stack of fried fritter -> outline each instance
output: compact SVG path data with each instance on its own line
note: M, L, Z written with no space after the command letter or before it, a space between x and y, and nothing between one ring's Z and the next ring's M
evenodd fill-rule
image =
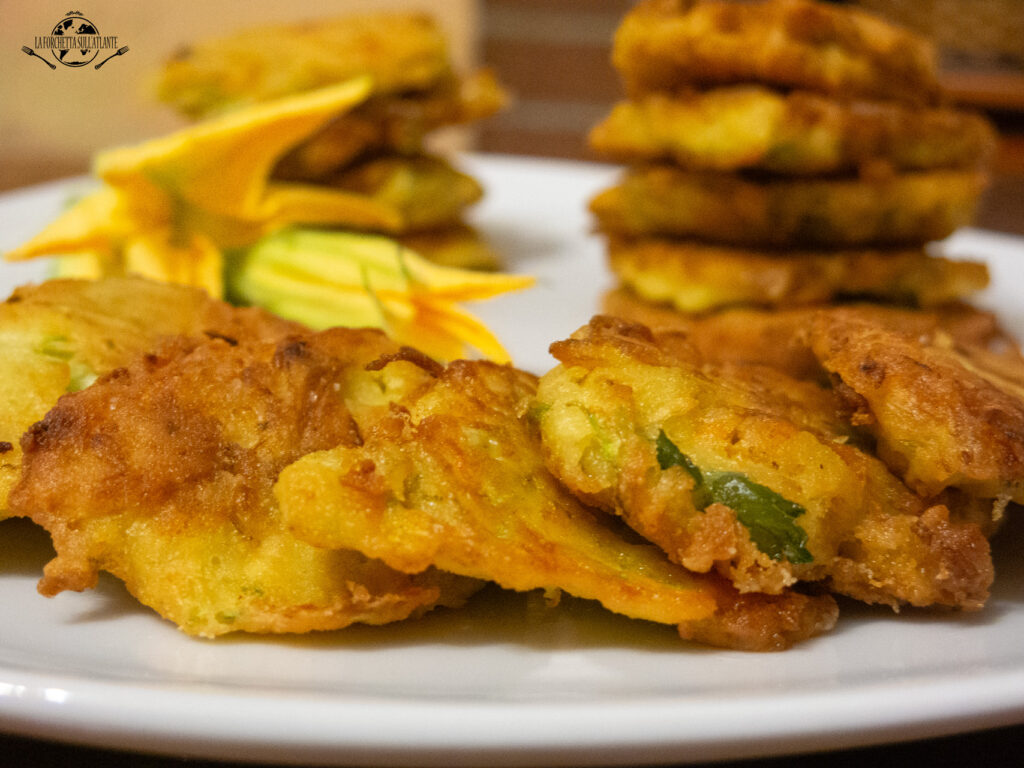
M606 298L605 311L645 325L602 316L551 348L560 365L540 379L536 407L548 469L582 500L613 513L691 572L720 574L742 593L782 595L811 585L872 603L976 609L984 605L993 573L987 541L1010 503L1024 502L1024 358L993 316L960 300L988 283L985 265L933 257L925 245L969 221L985 178L981 167L995 140L988 124L977 116L941 107L931 51L924 41L862 13L800 0L741 2L646 0L627 15L615 39L614 58L631 96L591 133L593 147L632 164L620 184L597 195L591 207L608 239L612 269L623 285Z
M204 118L241 106L325 87L353 77L369 75L374 79L374 95L357 109L341 116L281 160L273 175L282 180L323 185L350 194L361 214L349 228L383 233L396 238L426 257L451 266L486 268L497 267L497 256L464 220L465 210L483 195L478 182L426 148L435 131L446 126L471 123L499 111L507 98L493 74L486 70L462 77L454 72L445 39L434 21L423 14L378 13L352 16L299 25L258 28L191 46L165 65L159 85L159 96L189 118Z
M925 246L969 222L986 181L982 166L994 147L994 132L981 116L942 106L932 50L926 41L860 11L802 0L759 0L750 3L715 0L644 0L625 17L615 37L613 57L629 95L590 134L591 147L609 158L631 164L618 185L599 194L590 205L608 242L611 267L629 293L614 297L616 311L630 297L693 314L740 306L772 308L818 305L856 297L891 304L932 307L961 298L986 286L988 276L983 264L949 260L931 254Z

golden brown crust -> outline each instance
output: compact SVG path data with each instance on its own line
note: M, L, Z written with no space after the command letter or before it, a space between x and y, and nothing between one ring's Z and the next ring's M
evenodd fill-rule
M94 587L100 569L116 574L138 599L191 634L214 636L230 631L291 632L338 628L354 622L382 623L405 618L439 604L458 604L478 585L437 573L410 578L353 552L323 552L296 540L282 523L271 490L280 469L306 453L360 440L355 415L372 408L385 379L362 371L366 363L398 348L377 331L340 329L268 342L181 339L103 378L88 388L66 397L24 436L25 470L10 497L12 509L49 530L58 556L47 565L39 589L45 595Z
M418 254L436 264L459 269L472 269L486 271L494 271L500 269L502 265L501 257L479 231L465 224L456 224L438 229L426 230L396 237L398 241Z
M683 312L702 312L732 306L778 308L825 304L836 300L866 298L893 303L928 306L963 298L988 286L988 270L983 262L952 260L928 254L923 248L778 251L714 245L690 239L655 237L608 236L608 264L621 283L646 300L670 305Z
M211 299L201 290L129 277L95 281L57 280L17 288L0 307L0 336L3 340L3 370L0 376L0 443L11 447L0 453L0 518L5 517L7 494L16 481L21 465L20 436L32 423L42 418L62 394L82 388L96 378L155 348L162 337L180 334L205 334L229 339L272 338L301 330L300 326L258 309L239 309Z
M604 294L601 307L603 313L646 326L657 332L673 331L683 333L702 358L710 361L760 364L779 369L798 379L819 379L822 375L820 365L801 338L803 327L814 310L805 308L770 310L734 308L708 313L683 313L666 304L656 304L641 298L627 288L618 288Z
M916 496L858 443L832 392L763 367L704 363L677 339L606 318L596 318L569 339L551 346L561 365L542 377L536 401L547 465L559 479L583 499L615 513L690 570L722 572L742 592L778 593L797 581L827 581L834 591L872 602L951 605L971 610L984 603L992 574L987 542L976 523L960 521L933 525L921 523L932 503ZM762 537L760 513L769 514L774 531L789 530L790 545L804 535L803 551ZM751 484L761 488L743 496L715 497L715 482ZM793 523L779 517L788 505L795 505ZM888 531L894 527L903 534L894 549ZM764 512L771 503L779 505L773 513ZM949 514L943 507L932 516Z
M726 581L713 574L695 575L667 562L660 550L622 536L614 522L580 504L545 470L536 428L524 412L535 389L535 378L520 371L483 362L456 361L419 391L397 404L391 414L363 433L363 444L308 456L285 470L278 484L284 514L296 533L322 547L353 546L401 570L415 572L430 564L454 572L493 580L509 589L560 591L595 600L624 615L680 625L681 635L733 648L768 650L791 644L831 627L836 605L827 595L809 602L787 592L772 600L777 609L745 617L746 603ZM737 614L747 629L736 630Z
M612 59L631 95L692 85L706 86L755 81L783 88L798 88L830 94L877 99L893 99L920 104L936 102L939 92L934 50L928 42L906 30L889 25L876 17L850 8L800 0L774 0L738 3L710 0L644 0L626 15L615 36Z
M190 118L203 118L233 108L319 88L357 76L373 75L376 91L386 93L428 89L451 72L447 44L437 24L424 13L366 13L313 22L246 29L229 36L199 42L183 50L165 64L158 85L158 97Z
M860 527L845 556L836 559L830 579L832 588L868 603L876 603L900 607L893 595L898 592L909 605L923 606L935 603L975 610L982 608L993 579L988 543L973 523L965 525L951 522L949 509L940 505L928 508L916 518L896 516L881 519Z
M493 115L505 106L508 97L492 72L483 70L464 78L446 77L428 91L374 96L348 113L339 116L308 140L288 153L277 165L273 173L276 178L304 181L312 181L324 178L357 160L375 154L393 154L412 155L421 153L428 133L443 126L469 123Z
M814 306L772 309L734 308L707 313L682 313L668 306L643 300L627 289L620 288L609 292L603 298L602 309L604 313L647 326L656 331L675 331L683 333L702 358L710 361L761 364L777 368L798 379L824 379L826 373L807 343L807 330L817 313L843 309L843 305L832 307ZM931 336L940 331L945 332L959 347L986 350L992 354L1014 359L1021 355L1016 343L1000 326L994 314L962 303L954 302L923 310L873 304L846 305L873 323L901 331L911 336Z
M589 205L603 231L633 236L656 235L699 238L726 244L787 247L841 247L906 244L915 245L946 237L959 227L969 224L987 180L983 173L971 171L941 171L908 173L856 179L775 179L755 181L741 176L687 171L667 164L630 167L623 176L620 183L598 194Z
M679 626L680 637L711 645L751 651L779 651L791 647L795 642L827 632L836 624L839 612L835 601L826 595L806 595L794 591L782 596L753 593L737 594L719 599L718 608L713 620L693 621Z
M390 414L363 432L360 444L309 456L285 470L277 487L286 521L299 536L320 547L353 547L400 570L415 573L432 564L449 571L492 580L508 589L561 589L580 597L595 599L626 615L671 623L709 615L713 610L714 581L691 576L667 563L653 548L628 544L556 484L544 469L536 433L520 412L535 390L535 376L486 362L455 361L422 389L399 402Z
M671 161L684 168L723 171L754 169L787 175L847 173L882 164L901 170L976 167L985 163L995 149L996 139L992 126L978 114L949 109L918 109L898 103L841 100L803 91L780 93L758 85L738 85L701 92L657 93L618 103L608 116L590 131L589 144L596 152L621 162Z
M894 329L875 326L853 311L834 311L817 317L810 332L811 347L825 369L835 376L838 392L843 396L856 421L877 438L879 455L918 492L931 496L952 485L986 498L1008 498L1024 502L1024 360L1011 350L999 355L985 349L958 346L943 333L913 337Z
M482 187L475 179L457 170L443 158L427 155L410 156L384 155L355 164L323 180L324 184L338 191L345 192L362 201L367 211L372 214L363 226L353 221L352 227L393 234L408 234L458 224L465 209L479 200L483 194Z

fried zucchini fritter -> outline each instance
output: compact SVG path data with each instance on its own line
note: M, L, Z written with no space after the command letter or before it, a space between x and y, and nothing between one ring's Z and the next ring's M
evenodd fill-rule
M671 161L684 168L723 171L755 169L786 175L824 174L850 172L882 162L898 170L977 167L991 155L996 145L995 131L981 115L950 109L915 109L898 103L838 100L803 91L782 93L757 85L740 85L693 93L651 94L615 105L610 114L589 133L590 147L611 159L626 162Z
M158 86L158 97L190 118L204 118L241 106L328 86L359 75L372 75L378 93L394 93L427 89L450 73L449 53L444 36L434 21L426 15L417 13L367 13L290 25L266 26L244 30L223 38L207 40L184 49L164 65Z
M736 305L778 308L827 303L839 299L863 298L928 306L963 298L988 286L988 270L984 263L948 259L928 254L924 248L811 251L773 251L713 245L694 240L651 237L632 238L612 235L608 237L609 266L621 283L646 300L668 304L683 312L701 312Z
M994 314L957 302L933 306L925 310L875 304L863 304L767 309L744 307L730 308L708 313L684 313L670 307L643 300L627 289L620 288L606 294L602 303L603 313L646 326L655 331L677 331L685 333L687 341L695 346L702 359L712 362L759 364L776 368L797 379L819 380L824 378L825 372L808 344L807 331L818 314L855 306L860 315L879 325L899 330L911 336L933 335L940 331L946 333L958 346L979 349L1010 358L1019 357L1019 348L1001 327Z
M352 551L317 549L294 538L283 523L271 490L280 469L306 453L360 440L353 413L363 418L378 410L389 386L404 386L398 367L386 375L363 371L366 362L399 349L377 331L338 329L320 334L294 335L273 343L181 338L101 379L88 388L64 397L22 440L25 456L22 477L10 495L11 510L34 520L50 532L58 556L46 566L39 588L44 595L93 587L101 569L119 577L134 596L189 634L211 637L228 632L301 632L342 627L354 622L383 623L415 615L438 605L458 605L480 584L433 571L410 577Z
M401 244L434 263L439 265L461 269L472 269L486 271L500 270L502 263L501 257L478 230L466 224L458 224L437 229L415 232L405 235L401 235L396 238Z
M924 242L941 239L970 222L987 179L983 173L974 171L945 171L917 172L858 179L808 178L779 178L757 181L736 175L689 171L670 165L648 165L629 168L618 184L598 194L589 205L603 231L630 236L657 235L695 237L724 244L789 247L845 247L890 244L919 245Z
M644 0L625 16L614 38L613 60L631 96L654 91L672 91L686 85L708 86L753 81L785 89L801 89L846 97L904 101L918 104L935 103L940 91L935 53L928 41L869 14L846 7L805 0L772 0L740 3L717 0Z
M742 591L776 592L798 581L824 581L836 592L891 606L939 604L974 610L984 605L993 574L987 539L976 524L951 520L948 508L927 503L902 484L881 461L859 448L831 392L768 368L702 364L698 354L670 336L656 339L648 329L608 318L596 318L571 339L551 346L561 365L541 378L536 405L548 468L583 500L617 513L640 534L660 545L673 560L696 572L721 571Z
M388 234L403 234L457 225L465 209L480 199L483 194L482 186L473 178L456 170L449 162L438 157L424 155L410 157L387 155L364 161L343 170L322 182L333 190L350 193L357 208L362 208L362 220L354 216L348 224L351 228L365 229Z
M823 367L834 376L837 390L853 413L853 420L876 437L878 455L915 490L928 496L953 486L978 497L1024 502L1024 358L1010 350L1000 355L984 348L960 345L944 332L913 336L904 330L876 326L852 310L839 310L818 316L811 328L810 345Z
M315 181L330 175L360 158L376 154L418 155L422 152L427 134L441 127L478 121L496 113L506 104L507 96L493 74L485 70L461 79L451 75L427 91L374 96L351 111L335 119L318 133L294 149L279 162L273 174L277 178L301 181Z
M21 469L20 437L30 425L42 418L64 393L82 389L101 375L127 364L136 357L154 349L160 338L173 335L209 333L234 338L269 338L300 330L300 326L257 309L238 309L211 299L200 290L128 277L95 281L55 280L19 288L0 306L0 343L3 371L0 377L0 518L6 517L6 499Z
M683 637L749 650L778 649L833 626L836 608L828 597L808 597L787 591L780 595L741 595L715 575L694 575L669 563L655 547L628 542L603 516L581 505L545 471L535 426L521 412L535 392L536 378L527 373L485 362L457 361L432 373L436 378L413 395L397 402L389 415L362 431L363 443L308 455L282 471L275 490L288 526L301 538L320 547L354 548L401 571L415 573L431 566L473 577L493 580L507 589L562 591L599 601L609 609L629 616L678 625Z
M667 304L656 304L641 298L627 288L621 287L606 293L602 300L602 313L632 323L646 326L657 333L672 332L682 333L703 360L716 362L766 365L780 370L797 379L814 380L821 378L821 367L802 339L803 328L818 308L776 309L767 310L744 307L729 308L707 313L687 313L679 311Z

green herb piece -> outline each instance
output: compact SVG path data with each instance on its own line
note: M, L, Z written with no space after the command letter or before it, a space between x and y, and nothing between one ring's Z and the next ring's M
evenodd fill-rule
M699 469L667 436L664 431L660 431L656 442L657 458L660 468L664 470L674 466L682 467L694 480L697 485L703 484L702 474Z
M786 499L771 489L752 481L740 472L707 473L707 480L711 497L734 511L738 519L748 530L751 539L760 550L775 560L785 559L796 564L813 562L813 556L806 548L807 534L794 520L806 512L803 507Z
M793 563L808 563L813 561L813 556L806 548L807 534L794 520L807 511L801 506L788 500L769 488L754 482L740 472L703 472L660 430L656 443L657 459L661 470L676 466L683 469L694 479L693 504L702 511L713 503L721 503L734 511L739 521L746 527L751 538L759 550L775 560L786 559Z

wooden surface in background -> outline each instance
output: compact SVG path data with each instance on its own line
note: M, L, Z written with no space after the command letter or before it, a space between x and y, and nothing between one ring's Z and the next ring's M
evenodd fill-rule
M611 42L616 28L633 3L629 0L482 0L480 12L482 45L481 60L494 68L513 93L515 101L507 112L487 122L480 134L480 148L484 151L578 159L597 159L587 148L585 138L591 126L604 117L613 102L621 98L622 88L610 61Z

